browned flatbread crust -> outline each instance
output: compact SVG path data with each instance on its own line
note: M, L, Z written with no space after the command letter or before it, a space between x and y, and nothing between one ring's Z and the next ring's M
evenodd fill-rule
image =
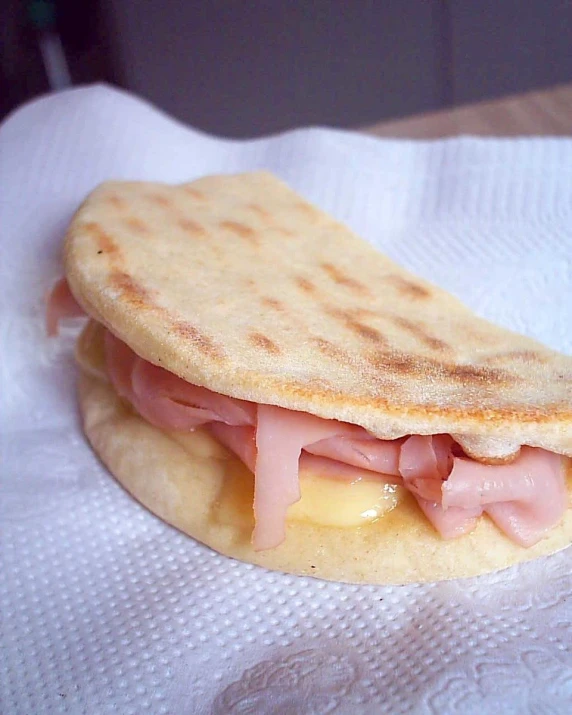
M572 359L554 352L533 341L479 319L452 296L405 271L266 172L208 178L180 186L135 182L108 182L94 191L77 213L67 234L65 252L66 274L74 295L91 315L110 328L144 358L192 382L235 397L272 404L358 424L384 439L409 434L452 433L472 456L488 461L507 458L523 443L572 456Z
M572 456L572 359L480 319L449 294L406 272L265 172L209 178L179 186L134 182L104 184L93 192L73 219L65 244L66 275L76 298L93 318L109 328L142 357L192 382L231 396L285 407L361 425L380 438L390 439L407 434L451 433L473 457L489 461L508 459L523 443ZM221 553L268 568L348 582L401 583L476 575L553 552L571 544L572 510L544 540L528 550L513 544L484 516L473 533L448 542L440 539L409 495L391 513L362 528L327 527L303 522L289 522L286 541L276 549L256 553L251 547L253 477L240 462L200 430L193 435L167 434L146 423L118 398L105 378L99 326L91 324L79 340L78 357L81 365L80 400L86 434L98 454L123 486L155 514Z

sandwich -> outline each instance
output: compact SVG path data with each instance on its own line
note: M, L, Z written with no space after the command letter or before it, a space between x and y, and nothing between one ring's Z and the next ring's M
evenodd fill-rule
M47 309L48 332L56 333L59 319L82 314L89 318L78 340L79 400L85 434L103 463L132 496L163 520L222 554L271 569L353 583L398 584L474 576L558 551L571 543L572 358L479 318L449 293L409 273L265 171L208 177L181 186L144 182L104 182L89 195L72 219L64 243L65 277L52 290Z

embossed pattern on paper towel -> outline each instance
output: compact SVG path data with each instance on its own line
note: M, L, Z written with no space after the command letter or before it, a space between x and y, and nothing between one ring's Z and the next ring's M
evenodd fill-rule
M298 652L283 658L263 661L245 671L215 699L213 710L216 715L254 715L258 713L266 713L274 715L285 715L292 712L303 712L309 715L334 712L359 686L359 669L349 653L313 649Z

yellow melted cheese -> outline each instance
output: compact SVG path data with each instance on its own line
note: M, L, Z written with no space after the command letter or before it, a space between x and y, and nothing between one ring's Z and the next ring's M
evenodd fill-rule
M299 502L291 506L288 512L288 520L307 521L327 526L353 527L376 520L396 507L400 499L403 488L396 485L386 484L372 476L371 480L359 479L353 482L342 481L314 474L303 473L300 477L300 484L302 497Z

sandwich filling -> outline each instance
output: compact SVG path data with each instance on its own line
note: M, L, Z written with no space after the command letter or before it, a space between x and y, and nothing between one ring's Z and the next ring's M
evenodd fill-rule
M202 427L241 460L254 475L254 518L253 547L258 550L273 549L285 539L286 521L301 498L299 472L316 474L343 484L377 481L385 485L405 488L412 493L426 517L444 539L454 538L470 532L485 513L508 538L526 548L535 544L562 519L567 507L564 461L561 456L539 448L523 446L512 462L504 464L483 464L468 457L450 435L412 435L393 440L381 440L357 425L326 419L268 404L259 404L227 396L190 383L162 368L145 361L109 331L105 329L104 346L106 371L115 390L144 419L159 429L186 432ZM67 287L66 280L57 283L48 300L47 321L48 332L55 335L60 318L85 315ZM372 509L363 513L364 523L380 517L379 511Z

